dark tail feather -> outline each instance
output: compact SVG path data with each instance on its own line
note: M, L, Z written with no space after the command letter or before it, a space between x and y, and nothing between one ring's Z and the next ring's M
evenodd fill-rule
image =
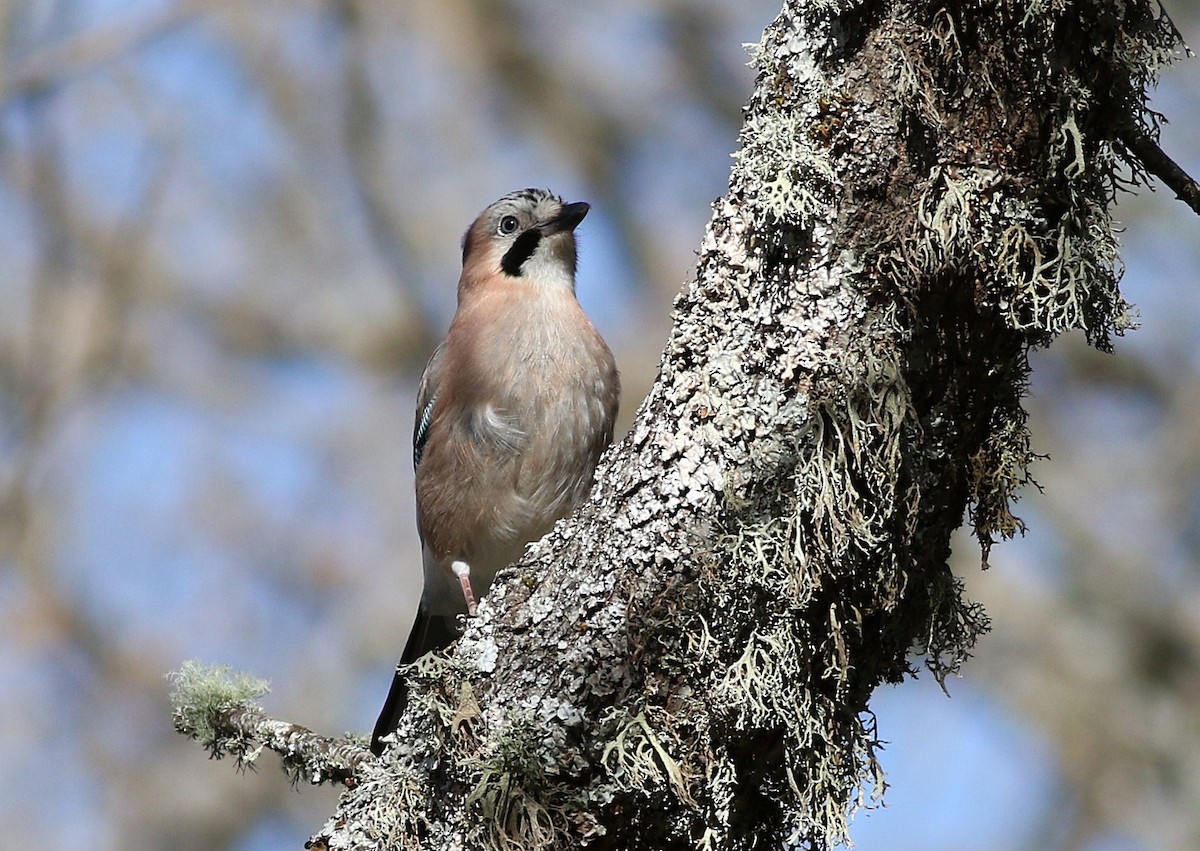
M415 621L399 663L400 667L409 664L431 651L443 649L456 640L459 634L455 616L428 615L423 602L418 609ZM394 731L407 705L407 684L404 676L398 672L394 675L391 687L373 731L370 748L372 753L379 757L385 746L380 740Z

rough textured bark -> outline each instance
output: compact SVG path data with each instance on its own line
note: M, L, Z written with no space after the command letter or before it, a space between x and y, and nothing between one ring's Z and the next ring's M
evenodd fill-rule
M914 648L938 677L956 668L987 623L947 567L950 535L967 513L983 548L1021 528L1009 507L1032 456L1021 403L1029 350L1075 328L1101 347L1129 326L1110 215L1122 132L1156 133L1144 88L1180 45L1157 4L1138 0L997 0L956 3L793 0L753 52L758 73L727 195L716 202L692 281L680 297L657 383L628 435L604 460L591 501L502 575L452 653L414 665L412 701L394 747L379 762L361 761L355 785L312 845L333 848L724 848L827 847L845 839L848 813L882 786L868 701L875 687L910 674Z

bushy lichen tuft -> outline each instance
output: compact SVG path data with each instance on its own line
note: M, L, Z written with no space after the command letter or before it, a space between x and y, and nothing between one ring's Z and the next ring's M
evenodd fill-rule
M827 211L833 196L834 169L826 151L815 144L805 129L812 118L777 111L760 116L754 115L748 117L742 129L740 150L735 156L752 177L751 184L761 188L756 200L774 221L802 224Z
M239 709L262 710L256 701L269 692L269 683L225 666L209 666L190 660L184 662L180 670L166 675L173 687L169 698L175 709L175 726L179 732L193 737L204 743L212 743L218 736L218 731L222 725L216 720L223 714Z
M914 163L927 162L926 168L878 185L878 196L864 191L856 203L862 222L860 256L874 259L864 274L882 292L897 292L910 310L898 326L914 329L906 356L917 365L947 357L1004 371L1007 377L978 372L972 381L992 397L982 400L976 387L914 388L918 396L940 394L944 398L918 411L924 427L945 433L945 423L964 420L966 409L982 409L986 420L968 425L969 461L962 473L973 507L970 515L985 553L994 537L1009 537L1024 528L1010 508L1034 458L1022 408L1028 348L1046 344L1062 333L1080 330L1101 350L1133 325L1130 308L1121 295L1117 229L1110 212L1121 181L1122 135L1128 127L1154 135L1157 117L1146 106L1146 92L1160 67L1183 50L1177 32L1157 3L1096 0L1037 0L1000 3L988 8L919 3L907 5L907 20L880 50L887 53L893 84L903 95L895 121L895 143ZM897 193L911 197L916 214L907 228L893 209ZM949 370L936 368L929 377L941 383Z

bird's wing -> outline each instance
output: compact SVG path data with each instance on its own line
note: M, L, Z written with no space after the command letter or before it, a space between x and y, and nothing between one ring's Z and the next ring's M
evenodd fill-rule
M424 449L429 437L429 430L436 401L439 393L443 369L445 346L444 342L436 348L425 369L418 387L413 437L413 456L414 470L420 463Z
M514 406L502 394L489 399L485 397L467 405L460 406L451 422L461 435L478 446L486 447L493 462L514 459L527 449L529 438L519 418L510 412ZM447 354L447 342L443 341L434 352L423 374L418 388L413 435L413 453L414 469L420 465L432 431L435 408L446 384Z

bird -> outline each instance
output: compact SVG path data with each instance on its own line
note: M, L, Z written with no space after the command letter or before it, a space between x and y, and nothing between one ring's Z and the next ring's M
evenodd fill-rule
M371 752L381 755L407 704L407 684L399 669L431 651L443 649L457 639L459 615L475 616L478 597L486 594L497 571L515 561L528 543L540 539L558 520L570 514L589 495L598 458L611 443L620 394L620 380L613 354L576 299L577 248L575 230L591 208L587 201L568 203L548 190L529 188L505 195L480 213L463 237L457 307L444 340L435 349L419 383L413 437L417 524L421 544L424 585L415 620L372 736Z

